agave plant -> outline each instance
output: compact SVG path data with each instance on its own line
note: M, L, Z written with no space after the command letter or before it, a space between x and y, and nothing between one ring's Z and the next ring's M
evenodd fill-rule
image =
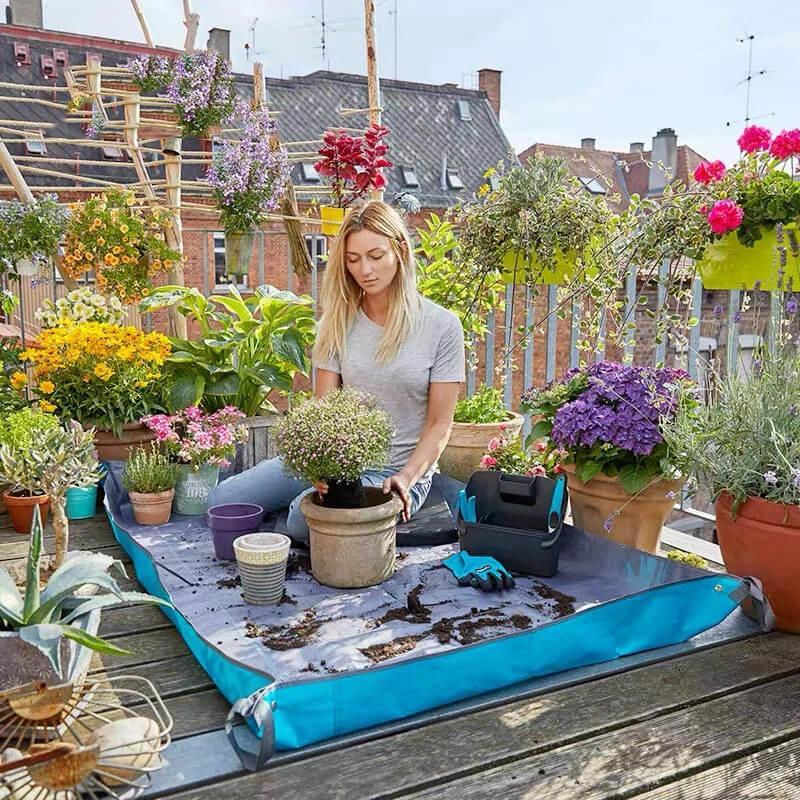
M148 594L123 591L110 572L115 569L123 576L127 576L120 561L101 553L86 553L68 560L52 574L44 589L40 589L40 567L42 559L42 526L38 505L34 511L27 565L24 597L19 591L13 579L6 570L0 568L0 625L17 632L22 640L36 647L47 656L57 673L61 676L61 642L63 637L101 653L124 656L130 653L74 625L75 620L91 611L125 603L147 603L170 606L167 602ZM86 585L92 585L105 592L83 598L77 596L77 592Z

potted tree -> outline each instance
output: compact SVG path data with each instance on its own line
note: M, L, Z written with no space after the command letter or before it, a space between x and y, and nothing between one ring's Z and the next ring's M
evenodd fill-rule
M163 447L179 465L178 476L175 486L175 509L178 514L193 515L206 513L208 496L218 483L220 467L226 465L234 453L237 443L245 441L248 430L241 424L244 414L235 407L227 406L211 414L206 414L196 406L190 406L172 415L161 414L144 417L141 422L155 433L156 442Z
M39 402L66 419L75 419L85 426L95 428L95 444L100 460L125 460L133 448L139 447L154 437L140 422L140 418L159 406L162 392L162 368L171 350L169 339L160 333L146 333L132 326L121 326L104 322L68 323L44 330L38 336L37 346L28 349L22 356L33 366L36 379L32 389Z
M66 228L67 216L66 208L59 205L55 195L43 195L26 204L13 202L0 209L0 278L6 273L13 277L21 275L35 276L43 264L49 264L51 258L55 255Z
M522 407L538 420L532 428L531 441L547 436L552 445L566 452L561 466L567 474L573 518L576 525L590 533L650 552L657 553L662 526L686 477L679 471L678 458L664 439L665 429L680 408L692 409L697 405L696 386L686 373L677 369L636 367L609 362L600 362L587 367L571 370L561 379L542 389L529 389L523 394Z
M43 681L52 684L68 681L78 685L88 671L92 651L116 655L128 655L126 651L97 636L101 610L118 604L143 602L169 606L165 601L146 594L122 591L111 572L115 570L125 576L123 565L109 556L98 553L81 553L80 557L70 558L46 580L42 580L43 545L41 520L37 508L33 518L25 577L24 593L20 593L11 575L0 567L0 690L36 681ZM81 594L87 586L96 587L95 595Z
M328 484L328 492L321 499L315 492L301 499L301 509L309 525L312 571L318 582L331 586L347 588L375 585L390 577L394 572L396 519L402 505L398 497L384 494L381 488L362 486L361 476L368 469L382 467L386 462L392 431L388 415L376 406L371 397L346 387L325 394L322 398L309 398L293 407L280 421L277 431L277 447L285 465L289 470L313 483L323 481Z
M121 478L123 485L128 492L136 522L141 525L160 525L169 521L176 485L180 471L179 465L171 460L168 455L152 445L134 451L124 466Z
M340 230L346 209L357 199L367 195L373 190L384 188L386 181L382 170L393 165L386 157L389 148L383 141L389 133L389 128L372 123L361 136L355 136L343 130L329 130L323 136L323 145L319 151L320 160L314 166L318 173L329 178L333 206L321 206L322 233L334 237Z
M797 400L800 395L800 359L795 351L781 353L765 360L755 374L746 377L732 376L719 384L717 401L693 414L679 414L672 433L674 451L684 451L685 466L697 479L697 485L708 488L716 501L716 521L719 543L727 570L735 575L759 577L776 615L778 628L800 634L800 585L797 580L800 569L800 417Z
M290 179L290 166L285 148L270 145L275 135L275 124L266 108L253 109L244 102L238 102L230 118L226 122L227 127L236 130L236 138L223 139L213 156L211 165L206 174L220 212L220 222L225 230L226 269L229 274L248 274L256 231L265 214L277 211Z

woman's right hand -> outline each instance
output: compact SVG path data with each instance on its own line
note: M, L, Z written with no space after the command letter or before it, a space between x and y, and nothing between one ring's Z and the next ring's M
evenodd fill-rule
M324 496L328 491L328 484L323 481L315 481L312 485L315 490L320 494L318 495Z

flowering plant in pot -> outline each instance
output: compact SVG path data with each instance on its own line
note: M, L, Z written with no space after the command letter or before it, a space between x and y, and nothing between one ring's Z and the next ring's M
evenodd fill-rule
M126 312L119 298L113 295L107 297L86 286L69 292L66 296L54 301L48 298L44 299L40 307L35 311L34 316L43 328L54 328L68 321L76 323L96 322L120 325L124 322Z
M490 440L487 449L480 462L480 469L499 471L509 474L552 477L564 471L560 462L567 456L564 452L541 441L535 442L530 448L516 435L510 438L503 434Z
M180 261L182 254L167 245L166 232L172 224L172 213L162 206L141 207L132 191L109 190L84 202L74 204L67 227L64 248L63 269L68 276L77 278L91 270L95 272L97 290L104 295L115 293L123 303L135 302L152 287L152 278Z
M16 278L19 274L36 275L43 263L47 263L56 253L66 229L67 217L67 209L59 204L55 195L43 195L26 204L13 202L0 209L0 277L6 274Z
M587 367L570 370L559 380L542 389L529 389L523 394L522 407L538 419L531 431L531 440L547 436L553 446L563 449L567 455L562 464L568 478L573 516L579 528L652 552L657 552L661 529L684 479L677 465L678 456L664 438L665 430L681 408L690 413L697 405L697 386L682 369L636 367L610 362L600 362Z
M75 420L96 428L96 443L101 460L126 459L130 449L154 437L139 424L140 418L159 406L163 365L171 351L169 340L161 333L146 333L134 327L95 322L78 323L67 322L57 327L41 331L36 346L23 352L23 358L33 366L35 379L32 389L41 407L56 411L62 418Z
M800 356L794 350L780 352L774 357L766 357L752 375L729 377L716 386L716 402L691 413L679 414L668 435L674 452L684 453L682 467L696 478L696 486L707 488L716 502L717 535L726 567L733 574L755 576L761 580L777 618L778 628L800 633L800 590L797 579L800 568L800 373Z
M133 452L123 468L121 479L123 485L128 492L136 522L141 525L158 525L166 523L170 517L175 490L180 471L179 465L170 459L169 455L151 443L148 447L138 449Z
M213 156L206 177L213 190L213 194L220 212L220 223L225 228L226 268L229 273L246 274L249 268L255 232L265 214L278 210L290 180L290 166L286 149L272 144L276 128L267 108L253 109L241 100L225 124L237 130L236 138L223 139Z
M211 414L206 414L196 406L190 406L172 415L160 414L147 416L142 419L143 424L155 433L155 440L179 464L179 474L175 489L175 510L180 514L203 514L207 509L208 496L219 480L219 468L227 465L235 451L236 445L247 438L247 430L241 423L245 414L235 407L225 407Z
M386 157L389 148L383 141L389 133L389 129L373 122L361 136L351 134L343 130L328 130L323 136L323 145L319 151L320 160L315 164L316 171L329 179L333 206L323 206L320 210L323 234L336 236L344 218L344 212L353 202L374 190L383 188L387 182L382 170L393 165Z

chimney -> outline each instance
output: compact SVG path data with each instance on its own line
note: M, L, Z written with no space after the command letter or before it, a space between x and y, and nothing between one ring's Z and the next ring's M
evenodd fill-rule
M207 49L215 51L221 54L226 60L230 60L230 30L219 28L213 28L209 30L209 37L207 43Z
M10 0L6 13L7 21L11 24L43 29L43 5L42 0Z
M633 154L634 153L642 153L644 150L644 142L631 142L629 152Z
M662 195L665 186L675 178L677 161L677 136L672 128L665 128L658 131L653 139L651 159L652 165L649 172L648 183L648 195ZM665 172L665 168L669 172L669 177ZM659 162L663 163L664 167L659 166Z
M502 71L488 68L483 68L478 71L479 82L478 85L479 90L485 92L487 95L489 103L498 119L500 115L501 101L501 81Z
M591 150L595 150L596 140L595 138L588 137L581 139L581 149Z

